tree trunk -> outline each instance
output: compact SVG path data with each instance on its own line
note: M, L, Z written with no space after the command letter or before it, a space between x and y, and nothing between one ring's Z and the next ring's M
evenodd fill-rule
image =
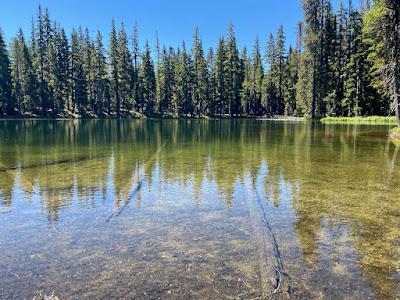
M313 61L313 66L312 83L312 108L311 115L312 119L315 119L316 113L316 60L314 56Z
M393 102L395 113L397 124L400 128L400 121L399 106L399 102L398 97L399 99L398 90L398 80L396 72L395 71L393 82ZM396 64L397 66L397 63Z
M116 109L117 115L119 118L120 114L120 103L119 86L118 79L117 75L113 78L115 78L115 87L116 103Z
M399 26L400 28L400 5L397 1L393 1L393 9L395 14L394 18L395 18L393 23L394 28L394 32L392 32L394 40L395 45L393 51L393 58L392 56L393 62L393 102L395 113L397 124L400 129L400 125L399 102L399 87L398 83L399 69L399 60L398 62L399 57L400 39Z

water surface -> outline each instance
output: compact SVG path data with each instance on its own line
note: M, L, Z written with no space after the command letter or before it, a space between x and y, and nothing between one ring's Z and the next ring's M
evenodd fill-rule
M218 121L196 120L179 121L123 120L12 121L0 121L0 299L31 299L39 290L49 294L53 291L63 299L73 298L198 299L230 299L239 295L243 300L263 296L263 260L270 260L268 248L259 231L272 232L279 250L279 257L294 298L395 299L400 297L400 152L387 138L388 126L332 125L245 120L228 120ZM254 221L259 215L266 223Z

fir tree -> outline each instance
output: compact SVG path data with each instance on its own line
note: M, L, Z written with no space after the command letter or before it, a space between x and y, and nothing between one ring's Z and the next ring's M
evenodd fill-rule
M12 95L12 82L10 61L8 52L1 30L0 31L0 110L1 114L8 113L12 114L15 108L15 104Z
M241 65L240 67L239 53L233 26L233 24L229 24L226 45L226 56L225 69L226 85L227 111L230 116L238 115L240 111L241 100L240 102L240 93L242 86Z
M259 40L257 36L253 47L252 62L252 78L253 88L251 93L252 103L252 114L257 115L261 115L264 111L262 105L262 89L264 74L263 66L260 51Z
M133 88L132 84L134 83L133 78L134 74L134 70L133 66L130 52L128 46L128 42L127 35L124 28L123 23L118 35L118 78L120 91L120 95L122 102L122 109L125 110L125 109L130 110L133 108Z
M185 43L183 43L180 53L177 71L177 75L176 79L178 99L177 98L178 113L187 116L192 116L194 111L193 94L193 88L192 90L194 76L193 65L191 58L186 49Z
M107 65L105 51L103 44L103 39L101 34L98 30L97 34L94 52L94 79L93 77L94 85L95 112L99 115L102 115L103 113L105 101L110 102L109 95L109 83L107 71Z
M224 118L225 113L226 91L225 83L226 85L225 72L226 50L225 42L224 38L220 38L214 62L213 69L212 73L214 78L214 97L215 97L214 101L216 110L215 113Z
M155 38L155 42L156 62L155 68L156 80L156 93L155 106L156 108L159 107L160 101L160 76L160 66L161 54L160 43L158 35L158 33L156 30Z
M197 116L203 114L208 100L209 95L208 76L207 64L204 55L202 43L199 32L197 27L194 34L194 42L192 52L194 72L193 81L194 112Z
M296 49L293 50L290 46L288 53L288 58L284 68L285 75L284 76L284 88L285 110L285 115L290 116L294 115L296 111L296 87L298 79L299 54Z
M12 64L13 91L17 109L21 115L27 112L31 112L35 110L37 104L37 86L31 58L27 44L26 44L22 29L20 29L16 38L13 39L11 52Z
M150 48L148 42L146 42L145 48L142 54L142 62L140 68L139 74L140 80L141 92L143 96L143 103L140 103L139 108L141 112L145 112L146 114L150 114L154 113L155 98L156 86L156 81L154 67L153 62L151 58L151 53Z
M252 79L252 68L251 59L248 55L246 46L242 50L241 55L241 59L243 66L242 68L243 72L243 77L241 95L241 104L243 111L248 116L251 112L251 107Z
M162 52L160 65L159 68L160 75L159 84L160 101L159 104L159 110L161 114L169 113L173 113L173 105L172 101L173 97L173 69L171 61L171 55L172 51L168 52L164 45Z
M277 35L276 47L277 73L278 73L277 80L277 94L276 113L280 115L284 113L285 108L284 99L285 87L284 83L286 74L285 73L285 61L286 57L285 48L285 38L283 28L283 26L280 26Z
M120 116L120 93L119 82L118 65L119 67L118 58L118 42L117 35L115 27L115 23L113 19L112 23L112 27L110 37L109 53L110 73L110 80L111 94L115 104L115 111L118 117ZM109 111L107 112L111 113L111 102L108 105Z
M279 61L279 57L277 53L277 49L274 37L271 32L266 48L266 53L265 57L268 68L268 72L264 78L263 83L262 104L265 108L265 112L269 115L279 114L279 99L277 95L277 86L279 86L280 70Z
M375 72L374 85L392 99L392 109L394 110L398 125L400 126L399 97L400 49L400 2L396 0L377 0L373 8L366 13L364 24L363 31L367 39L367 43L369 46L369 54L368 59L373 63L373 71Z
M88 28L85 28L85 30L81 32L80 36L81 44L82 65L86 78L86 84L87 92L88 104L90 104L90 109L93 113L95 110L95 97L94 93L95 89L94 73L95 71L93 59L94 55L94 44L90 36Z
M133 69L132 84L133 92L132 90L135 109L138 110L138 103L142 103L141 97L142 95L138 92L140 91L139 82L139 63L138 65L140 55L139 42L139 36L138 25L135 21L135 23L132 36L132 47Z
M88 103L87 92L87 87L86 76L83 65L82 42L79 37L78 33L74 30L71 37L71 74L72 96L71 94L72 102L72 112L75 112L77 108L80 114L85 114L85 110Z
M304 59L304 67L311 68L311 72L302 72L301 76L308 76L308 78L304 78L304 81L311 82L311 92L305 91L299 96L302 97L300 101L304 103L300 106L307 106L306 112L312 119L319 115L317 112L317 106L319 106L319 81L318 75L320 70L321 44L322 35L321 28L321 22L322 0L303 0L303 6L305 17L306 30L305 39L305 60L307 57L307 64ZM302 89L306 89L309 85L307 84L302 85ZM311 103L307 100L310 93L311 95Z
M213 48L209 47L207 54L207 69L209 76L208 82L209 84L209 96L208 100L206 104L206 111L208 115L210 115L215 116L216 114L217 106L216 99L216 80L214 71L215 57Z
M59 110L68 109L70 93L70 53L69 44L64 28L59 28L57 35L57 61L59 81L59 89L60 97Z
M46 18L43 16L41 6L39 6L37 17L37 26L35 32L36 32L35 36L36 38L33 56L34 65L36 72L38 76L39 94L39 99L41 106L41 111L42 115L46 115L49 104L49 100L48 85L46 78L48 77L48 59L47 55L48 51L49 29L48 13Z

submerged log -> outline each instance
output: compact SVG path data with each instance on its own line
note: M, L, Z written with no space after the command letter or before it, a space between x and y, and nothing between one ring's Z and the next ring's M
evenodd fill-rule
M18 169L22 170L36 168L45 167L64 164L80 162L87 160L91 160L95 158L86 156L82 156L77 158L72 159L58 160L52 160L41 163L39 163L28 165L9 167L6 166L0 162L0 172L3 172L14 171ZM100 158L101 157L96 157L96 158Z
M278 244L276 238L268 221L260 198L256 190L254 183L248 178L246 178L244 183L245 189L245 201L249 211L251 226L253 230L253 238L257 248L260 272L261 299L267 299L271 298L278 299L289 299L292 292L290 284L290 277L284 270L283 264L281 258Z

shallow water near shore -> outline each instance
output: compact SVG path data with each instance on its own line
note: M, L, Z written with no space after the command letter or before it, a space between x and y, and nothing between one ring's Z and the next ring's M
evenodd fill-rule
M389 141L387 126L341 125L254 120L6 120L0 122L0 299L31 299L39 290L49 295L53 292L62 299L108 299L113 298L162 299L251 299L263 296L263 259L270 260L269 254L278 255L292 289L290 298L400 299L400 148ZM260 210L267 223L261 230L272 231L278 251L260 254L261 235L254 227L255 209Z

